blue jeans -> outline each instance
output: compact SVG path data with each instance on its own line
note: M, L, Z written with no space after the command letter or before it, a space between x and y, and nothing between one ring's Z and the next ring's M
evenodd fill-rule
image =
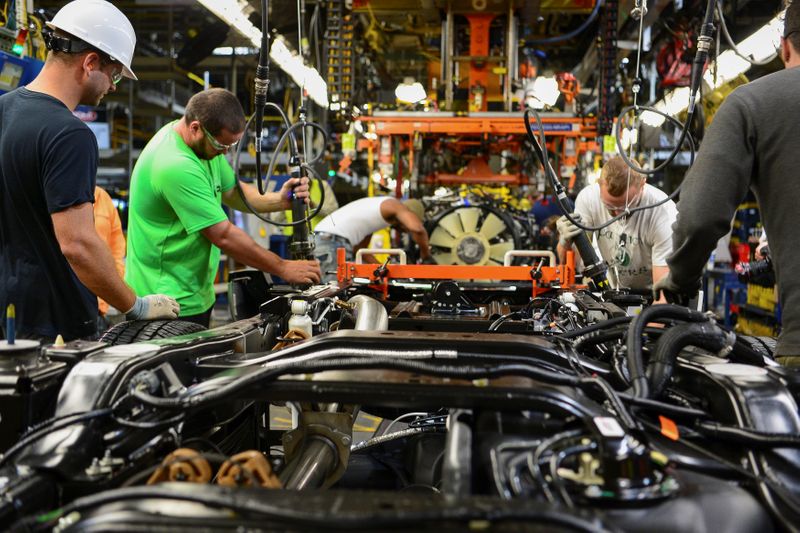
M337 279L337 248L345 248L347 261L353 261L353 254L352 245L343 237L325 233L315 233L315 246L314 255L319 261L322 274L322 282L325 283Z

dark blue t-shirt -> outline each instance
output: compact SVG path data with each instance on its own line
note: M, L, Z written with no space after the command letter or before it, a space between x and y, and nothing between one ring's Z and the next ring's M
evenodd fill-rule
M62 253L53 228L51 214L73 206L93 201L98 155L97 143L90 129L71 113L62 102L50 96L21 88L0 97L0 315L5 325L6 306L15 303L17 332L21 335L29 334L50 337L60 334L67 340L93 335L96 329L97 299L78 279Z

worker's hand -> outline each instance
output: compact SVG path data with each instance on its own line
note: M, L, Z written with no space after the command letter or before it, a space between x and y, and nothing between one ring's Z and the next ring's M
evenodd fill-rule
M132 308L125 312L127 320L177 319L180 310L180 306L177 301L173 298L163 294L156 294L142 297L137 297Z
M699 282L690 286L681 286L674 282L671 272L657 281L653 287L653 293L654 301L658 301L662 292L667 302L670 303L684 306L688 306L690 300L697 295L699 288Z
M566 217L562 215L557 221L557 230L559 234L559 244L563 247L570 246L573 240L583 231ZM571 217L581 223L581 218L579 214L572 214Z
M283 209L291 209L291 203L293 196L302 199L307 203L309 203L309 180L306 176L302 178L290 178L284 183L279 192L281 199Z
M428 256L428 257L420 259L420 264L427 265L434 265L439 264L430 256Z
M279 272L275 273L290 284L298 284L319 283L321 279L321 275L320 264L318 260L298 260L294 261L284 261Z

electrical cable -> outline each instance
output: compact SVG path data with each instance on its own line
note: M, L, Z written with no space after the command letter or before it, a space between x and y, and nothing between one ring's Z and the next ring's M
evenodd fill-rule
M581 444L573 446L552 454L549 461L550 475L560 495L562 500L569 509L574 509L575 505L564 484L563 478L558 473L558 469L563 460L572 455L589 451L594 450L598 447L596 442L592 442L588 444Z
M529 46L547 44L552 44L562 42L571 39L584 32L594 21L598 16L601 6L605 3L604 0L596 0L593 8L586 20L573 30L564 34L546 38L525 40L525 46Z
M542 440L524 440L520 441L505 441L489 449L490 460L495 487L499 495L507 499L511 499L511 492L507 491L505 476L503 475L500 463L501 460L500 453L507 449L520 448L527 449L540 444Z
M740 51L730 34L724 18L722 3L720 0L717 4L717 15L723 35L731 49L735 54L746 61L750 64L756 66L760 66L767 65L776 59L779 55L777 51L768 58L761 60L756 60L747 56Z
M305 223L313 219L321 211L324 201L324 187L320 186L321 199L316 209L305 217L299 220L286 223L275 221L266 217L256 210L249 202L241 186L241 180L239 174L239 158L244 142L239 142L234 157L234 170L236 179L235 181L238 193L240 198L249 211L255 216L261 220L272 225L280 227L291 227L301 223ZM303 167L312 174L314 178L321 182L323 178L319 174L313 167L309 166L305 163L302 163ZM275 150L271 163L275 161L277 156L280 152L277 146ZM253 118L251 117L248 121L245 127L246 132ZM284 144L286 141L286 133L281 138ZM277 105L271 104L273 108L280 109ZM268 173L267 182L272 174ZM289 119L282 113L285 120ZM291 139L294 137L290 136L287 138ZM274 169L274 164L270 168ZM259 168L256 172L260 172Z
M691 139L688 131L693 119L697 96L702 82L702 74L713 39L714 29L713 21L715 10L716 0L708 0L700 32L697 41L697 50L693 61L690 79L690 89L687 116L682 128L678 142L673 150L664 162L652 169L645 169L634 163L625 155L625 151L622 146L622 130L623 118L632 110L637 111L641 110L655 112L663 116L668 116L654 108L643 106L628 106L621 111L617 121L616 141L620 157L633 170L640 173L651 175L660 171L672 162L680 151L687 137ZM638 50L642 50L643 34L640 27ZM636 77L638 78L641 66L637 63ZM680 190L680 186L673 192L674 196Z
M382 357L371 350L372 355L361 357L336 358L326 359L324 351L311 354L312 360L308 360L308 356L302 356L290 361L275 361L252 373L220 386L216 389L188 397L170 398L157 397L141 390L130 390L130 395L147 405L158 408L173 409L186 409L198 407L227 399L231 395L255 385L274 380L285 374L307 373L335 369L376 369L387 368L412 371L429 375L466 379L490 378L508 375L520 375L549 383L585 387L598 387L610 401L621 421L627 428L636 428L636 424L611 386L599 376L578 377L542 369L528 364L491 365L486 367L445 365L438 366L420 361L421 357L398 360L397 356L402 354L393 353L393 358ZM463 358L485 358L485 354L458 354ZM430 356L421 359L434 359L435 355L432 351Z
M254 83L254 106L255 134L255 159L258 191L263 196L267 191L261 173L261 161L264 108L266 104L269 84L269 34L268 15L269 9L268 0L261 0L261 43L257 68Z
M445 433L442 428L434 426L428 426L426 427L411 427L387 434L384 434L355 444L351 447L350 452L354 453L386 443L424 433Z
M737 463L726 459L705 448L686 439L680 439L679 442L684 446L709 458L755 482L761 491L770 491L786 503L793 509L800 509L800 502L791 494L787 494L784 488L771 478L758 474L749 470ZM661 427L642 419L643 426L658 434L661 434ZM768 502L765 502L775 511L775 507ZM782 520L784 527L787 525L786 520ZM782 515L778 515L779 518L783 519ZM750 460L746 463L750 464Z
M533 452L529 452L527 459L528 468L533 478L539 486L546 499L551 503L557 503L539 466L543 454L559 443L568 440L584 435L584 429L576 429L558 433L542 441Z
M386 435L390 433L390 430L394 425L407 418L414 417L420 417L429 415L429 412L412 412L401 415L390 422L387 426L381 433L381 435Z
M549 163L546 146L538 143L530 125L529 112L533 112L542 140L544 136L544 130L537 110L527 109L524 114L524 120L527 134L537 154L542 161L547 160L547 165L543 164L545 174L549 179L556 193L555 197L561 211L569 221L584 231L593 232L601 230L610 225L637 212L658 207L676 198L680 191L680 186L665 198L653 204L635 207L628 207L618 215L613 217L606 222L597 226L587 226L572 216L572 210L566 203L567 197L563 187ZM677 119L653 107L639 105L637 109L647 110L665 117L669 121L682 128L684 132L688 131ZM693 137L687 133L681 136L678 147L684 142L688 142L690 149L690 165L694 161L696 149ZM654 173L652 172L641 172L637 166L633 167L624 154L624 150L618 145L621 157L636 171L642 173ZM628 106L621 112L620 117L624 116L634 107ZM618 122L618 131L621 129Z
M698 431L707 435L734 443L758 447L765 447L778 448L783 447L800 448L800 436L790 434L765 432L733 426L724 426L720 424L712 422L699 422L693 427Z
M438 366L412 359L405 360L389 359L374 355L365 357L351 357L344 359L323 359L317 354L313 354L319 361L296 361L278 366L268 366L211 391L204 392L191 397L177 398L165 398L154 396L142 390L133 390L129 393L142 403L155 407L169 409L187 409L225 400L231 395L255 385L274 380L285 374L318 372L333 369L381 369L386 368L412 371L417 373L464 379L475 379L490 378L509 375L520 375L545 382L584 387L598 387L610 402L622 424L629 429L636 429L637 425L612 387L600 376L577 377L546 370L527 364L502 365L486 367L442 365Z

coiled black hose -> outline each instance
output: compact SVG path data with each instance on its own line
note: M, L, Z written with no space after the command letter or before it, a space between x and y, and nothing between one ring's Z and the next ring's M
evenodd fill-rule
M643 361L642 351L643 347L643 333L647 324L658 318L670 318L690 322L704 322L710 320L705 314L681 306L669 304L657 304L644 309L629 325L627 340L627 361L633 389L633 395L642 398L650 398L649 385Z
M650 386L649 397L656 398L661 395L672 376L677 357L681 350L687 346L695 346L716 353L731 347L736 338L733 334L725 331L715 324L710 322L702 322L676 325L665 332L657 342L655 353L648 362L646 372L647 378Z

